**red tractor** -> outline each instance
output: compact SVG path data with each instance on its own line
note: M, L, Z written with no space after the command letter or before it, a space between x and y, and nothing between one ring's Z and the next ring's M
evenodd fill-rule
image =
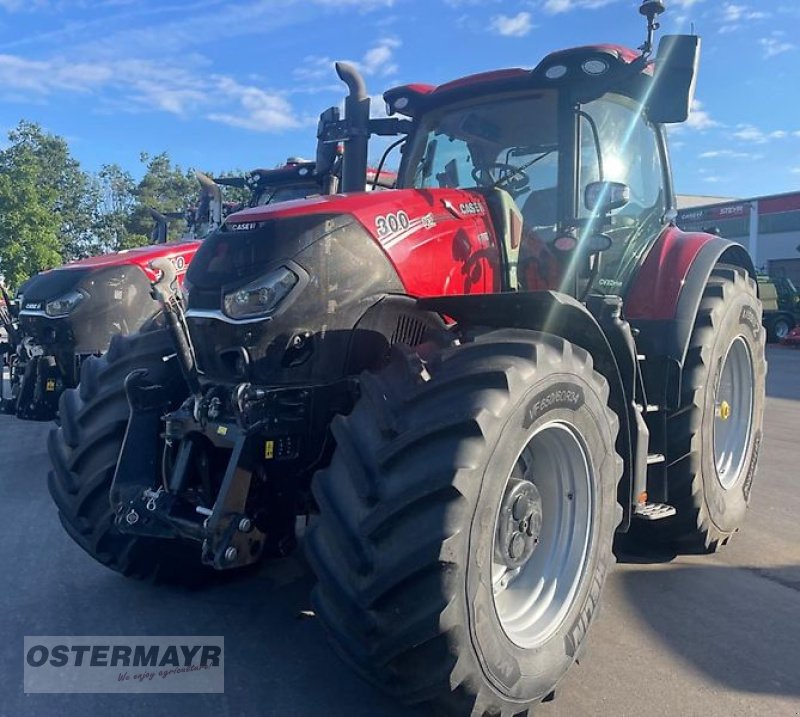
M764 336L751 259L741 246L711 235L677 230L664 124L687 120L700 50L697 36L665 36L653 61L652 38L663 3L649 0L641 7L649 22L648 40L639 52L603 44L551 53L532 70L512 69L472 76L439 86L407 85L384 94L390 109L407 119L370 120L366 89L352 67L337 66L351 90L344 120L323 114L321 143L344 142L343 195L239 211L201 245L188 271L188 308L175 301L167 264L155 291L166 308L170 328L115 339L107 355L84 363L80 386L61 397L61 426L50 433L50 489L65 529L85 551L112 569L136 578L199 580L213 571L239 569L294 548L296 516L312 515L305 548L317 578L313 606L338 652L363 676L403 700L457 715L521 715L549 697L581 651L611 565L613 537L632 528L687 550L714 551L742 526L761 445L765 382ZM396 190L363 194L368 134L400 131L406 135Z
M242 178L223 178L215 181L198 172L198 179L203 189L199 205L188 211L164 215L151 209L155 224L149 246L83 259L37 275L25 283L20 300L18 341L8 344L11 397L3 401L3 408L24 420L51 420L56 416L59 398L64 389L77 385L83 360L106 351L113 335L134 333L160 313L160 305L150 296L150 283L157 275L149 266L154 260L167 259L171 261L180 280L204 237L219 227L232 206L223 203L219 184L246 187L250 193L249 207L271 204L330 191L329 183L338 181L327 173L317 174L314 162L291 159L281 168L254 171ZM188 234L179 241L167 242L168 221L185 218L188 225Z

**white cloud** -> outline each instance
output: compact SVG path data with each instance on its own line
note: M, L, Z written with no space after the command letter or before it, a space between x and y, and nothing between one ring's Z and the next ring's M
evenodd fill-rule
M732 3L726 3L722 9L722 20L726 23L736 23L745 20L750 20L763 19L770 17L770 13L761 11L754 11L749 6L743 5L739 5Z
M523 11L514 16L499 15L492 18L490 25L490 29L496 33L504 36L513 37L521 37L527 35L533 27L531 20L531 14Z
M777 130L769 132L763 130L751 124L741 124L737 126L737 130L733 133L733 137L747 143L760 144L765 144L772 140L786 139L789 135L789 132L782 130Z
M689 9L699 2L702 2L702 0L673 0L672 4L678 7L684 8L685 9Z
M750 6L737 4L729 2L722 6L721 17L722 25L718 31L722 34L729 33L739 29L743 21L761 20L771 17L771 13L762 11L753 10Z
M0 97L36 99L74 95L93 95L100 98L90 106L99 111L112 107L117 111L130 112L153 111L185 116L191 113L203 113L209 120L258 131L275 132L304 126L310 121L299 116L283 94L244 84L229 76L208 74L203 67L181 66L164 62L133 58L122 58L106 62L76 63L60 57L47 60L33 61L13 55L0 55Z
M544 12L548 14L558 14L568 12L579 9L594 9L602 7L617 1L615 0L545 0L543 7Z
M724 149L722 150L718 150L703 152L698 156L702 159L714 159L718 158L758 160L764 159L764 155L744 152L740 152L728 149Z
M790 42L777 38L779 37L772 37L759 39L759 44L764 48L764 57L769 58L788 52L796 50L797 46Z
M791 173L800 175L800 167L795 167L790 170Z
M41 95L46 95L58 90L85 92L110 80L112 75L112 69L96 64L76 63L63 58L57 58L45 61L31 60L16 55L0 54L0 91L16 90L24 92L30 92Z
M690 112L688 119L683 125L679 125L676 129L680 127L686 127L692 130L703 131L721 126L720 123L712 118L708 111L704 110L702 102L696 99L693 99Z
M290 103L282 96L253 86L243 85L229 77L216 77L216 87L222 95L239 104L239 112L213 112L206 115L209 120L245 129L264 132L271 132L297 128L306 122L297 118Z
M365 74L384 77L392 75L398 71L398 66L394 57L394 51L403 44L396 38L387 37L379 40L367 50L360 60L347 60ZM334 85L338 82L334 68L335 60L329 56L307 55L303 60L303 64L293 70L293 77L303 82L325 82Z
M402 43L398 40L393 38L383 38L374 46L367 51L359 64L363 71L367 74L384 76L394 74L398 68L393 59L394 50L400 47Z

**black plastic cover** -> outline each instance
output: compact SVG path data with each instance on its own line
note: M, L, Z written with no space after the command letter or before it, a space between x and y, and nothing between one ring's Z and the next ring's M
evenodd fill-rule
M354 328L364 314L387 294L404 294L403 286L386 255L363 227L349 216L314 216L267 221L248 231L220 231L206 239L191 263L187 278L190 284L188 321L200 368L206 380L223 383L250 381L259 385L316 384L337 380L347 373L350 349L355 337ZM281 266L287 266L302 278L271 317L262 320L234 322L222 315L223 295Z

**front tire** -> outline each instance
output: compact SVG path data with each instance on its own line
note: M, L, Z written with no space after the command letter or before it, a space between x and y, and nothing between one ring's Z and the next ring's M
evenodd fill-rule
M762 326L762 309L755 283L744 270L736 267L722 266L715 269L707 284L690 341L682 382L683 406L668 419L668 475L669 501L677 510L677 515L654 525L661 537L680 549L712 553L726 544L742 525L749 502L761 444L766 375L765 332Z
M128 422L129 408L124 389L124 378L135 369L147 369L149 382L163 386L166 405L177 406L188 392L175 358L164 360L175 352L169 331L163 329L126 336L114 336L105 356L88 358L81 367L81 380L77 388L67 390L61 395L60 408L61 426L52 430L49 436L48 449L53 469L48 476L48 486L63 526L72 539L89 555L106 566L129 577L183 584L195 584L210 578L215 572L201 563L199 543L136 537L119 532L115 524L115 515L109 500L109 492ZM160 476L153 475L153 485L158 484Z
M363 676L409 703L431 703L440 711L452 714L520 715L548 696L579 654L612 559L612 537L622 515L616 496L623 463L613 449L619 422L608 406L608 387L586 352L554 336L525 331L503 331L482 334L473 341L438 352L425 362L411 352L398 356L381 374L363 376L363 395L350 416L333 422L337 447L329 468L315 476L312 488L321 512L307 539L308 558L319 579L313 597L315 608L338 652Z

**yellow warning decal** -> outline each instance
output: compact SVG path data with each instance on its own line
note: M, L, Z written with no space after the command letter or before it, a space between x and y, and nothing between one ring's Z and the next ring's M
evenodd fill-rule
M56 382L52 379L48 379L46 382L46 391L51 392L55 391L56 386Z
M228 430L227 426L221 425L217 427L217 431L218 435L224 436L227 434Z
M264 455L265 459L272 459L274 456L274 441L265 441L265 448Z

